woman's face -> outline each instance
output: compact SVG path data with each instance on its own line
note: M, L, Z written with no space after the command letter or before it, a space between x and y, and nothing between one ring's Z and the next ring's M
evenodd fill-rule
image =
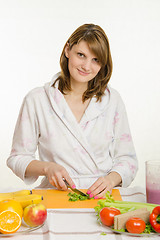
M65 53L65 54L68 59L68 68L70 73L70 77L71 83L77 82L80 83L87 83L97 75L101 68L101 65L94 53L92 53L88 46L87 42L86 42L82 40L77 44L73 45L73 46L70 51L69 46L66 46Z

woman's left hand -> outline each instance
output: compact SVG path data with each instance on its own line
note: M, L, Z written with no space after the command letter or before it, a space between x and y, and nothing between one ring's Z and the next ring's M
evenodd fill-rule
M108 190L111 194L113 187L114 187L120 184L122 180L120 175L116 172L112 172L110 173L106 176L98 178L94 184L89 188L87 192L90 196L90 197L94 197L95 199L102 198L106 193Z

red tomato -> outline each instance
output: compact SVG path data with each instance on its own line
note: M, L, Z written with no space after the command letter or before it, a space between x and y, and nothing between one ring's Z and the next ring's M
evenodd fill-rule
M104 207L100 212L100 218L102 223L107 226L112 226L114 223L114 216L117 215L121 214L120 210L117 209L112 207Z
M145 229L146 225L144 221L140 218L134 217L130 218L126 223L126 228L128 232L133 233L139 234L143 232Z

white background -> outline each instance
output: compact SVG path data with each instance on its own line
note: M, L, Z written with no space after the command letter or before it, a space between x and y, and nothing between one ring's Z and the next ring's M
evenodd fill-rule
M85 23L92 23L100 25L105 31L109 38L114 67L110 85L118 90L125 103L128 115L131 130L139 162L139 170L131 186L139 185L145 188L145 161L149 159L160 157L160 82L160 0L97 0L99 1L88 0L0 0L0 110L1 114L0 121L0 184L1 188L30 188L36 186L38 183L31 186L27 186L17 177L12 172L6 165L6 160L10 154L13 133L21 104L24 97L28 91L49 81L56 72L60 70L59 65L59 58L63 47L67 39L76 28Z

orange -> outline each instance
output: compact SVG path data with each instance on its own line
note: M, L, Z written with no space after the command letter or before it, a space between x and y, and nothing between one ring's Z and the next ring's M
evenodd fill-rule
M10 234L15 232L20 228L22 220L20 216L16 212L9 210L7 210L0 213L0 232L4 234Z
M23 209L20 203L17 201L11 199L7 199L7 200L0 201L0 214L2 211L9 210L13 211L19 214L22 219L23 213Z

